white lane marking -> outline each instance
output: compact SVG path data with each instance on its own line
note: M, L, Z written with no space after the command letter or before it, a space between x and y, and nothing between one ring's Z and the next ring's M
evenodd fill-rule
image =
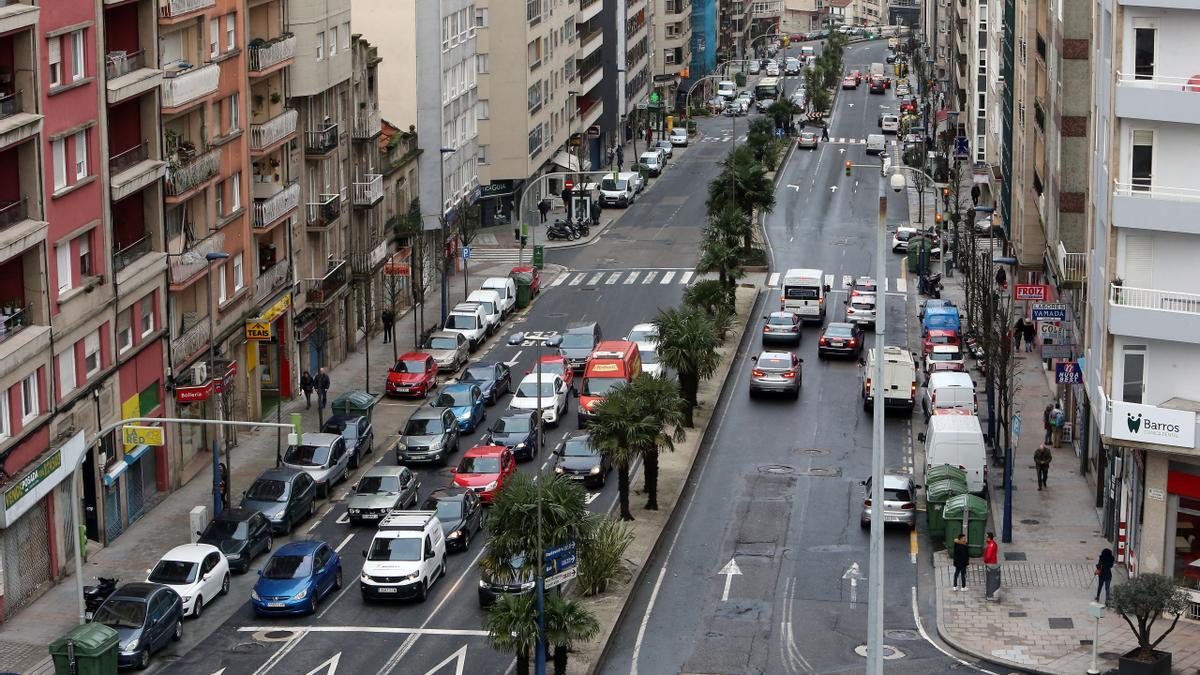
M315 625L317 626L290 627L285 630L295 630L301 633L349 633L360 632L388 634L433 635L475 637L485 637L489 635L488 631L482 630L430 628L422 627L418 628L387 626L337 626ZM281 631L281 626L274 626L244 626L236 628L240 632Z
M725 581L721 599L722 603L728 601L730 591L733 577L743 575L736 562L736 558L732 558L717 574L725 576Z
M339 516L334 523L339 524L347 524L350 522L349 517L349 513L348 511Z
M987 670L960 658L951 653L940 645L932 640L924 628L919 615L917 605L917 589L915 585L911 587L912 608L914 621L920 635L931 645L946 656L954 660L960 664L979 672L988 675L1000 675L993 671Z
M886 293L887 292L889 291L890 283L890 279L885 277L882 281L883 285L883 289Z
M824 274L824 285L828 287L832 288L833 284L834 276L833 274Z
M771 274L768 280L767 285L769 287L777 287L781 276L779 272L776 272Z
M461 648L442 661L429 670L425 675L432 675L440 670L445 666L452 662L456 663L454 675L463 675L465 667L466 653L468 645L464 644Z
M896 287L898 292L902 293L906 293L906 287L907 283L905 277L899 277L897 281Z
M657 271L650 271L643 277L642 284L652 284L655 278L658 273Z
M340 658L343 652L338 652L327 660L316 667L309 671L306 675L316 675L319 673L324 673L327 675L334 675L340 662Z
M606 285L611 285L615 284L617 280L622 276L622 272L617 272L612 274L611 274L605 282Z
M585 500L585 504L589 505L594 502L597 498L601 496L601 493L597 492L589 492Z
M661 279L660 284L663 285L669 284L675 275L675 271L667 271Z
M585 279L587 275L583 273L579 273L573 277L569 283L570 286L577 286Z
M624 285L630 285L636 283L637 278L641 274L637 270L629 273L626 277L624 281Z
M343 548L354 538L354 534L348 534L345 538L335 549L339 554Z
M310 534L316 527L320 525L322 520L333 510L333 506L329 505L324 512L319 515L314 521L307 530ZM344 497L340 498L344 500Z
M842 277L842 289L848 289L852 286L853 282L853 276L847 274Z
M807 673L816 673L811 665L799 650L795 640L792 620L794 604L795 577L789 577L785 585L783 616L781 623L781 631L785 637L780 644L781 652L791 672L796 672L797 667Z
M694 273L692 271L684 272L680 278L680 284L687 284L692 277Z
M299 642L307 633L305 629L300 629L269 659L252 674L255 675L265 675L279 663ZM253 630L257 632L265 629L259 628ZM277 627L270 630L278 630Z
M595 274L587 283L587 285L592 286L597 285L604 276L604 272L600 272Z
M566 281L569 275L565 272L558 275L553 282L550 283L548 287L552 288L562 284Z

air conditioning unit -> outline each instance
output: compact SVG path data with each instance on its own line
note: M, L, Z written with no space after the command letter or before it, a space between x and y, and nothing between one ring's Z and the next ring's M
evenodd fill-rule
M199 363L192 366L191 370L192 378L192 382L197 385L207 382L209 378L208 371L208 363Z

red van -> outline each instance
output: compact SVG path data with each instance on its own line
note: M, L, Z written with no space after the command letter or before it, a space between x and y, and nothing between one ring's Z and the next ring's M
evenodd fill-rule
M585 365L582 383L579 389L579 404L577 408L577 415L580 428L584 427L593 415L593 410L612 388L618 384L628 383L642 374L640 353L636 344L628 341L603 341L597 345L589 357Z

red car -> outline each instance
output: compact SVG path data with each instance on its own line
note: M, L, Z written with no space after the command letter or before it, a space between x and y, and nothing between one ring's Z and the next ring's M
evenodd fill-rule
M903 115L903 113L915 113L916 108L916 104L915 99L909 98L901 101L900 106L900 111Z
M510 276L520 273L523 274L529 274L532 276L531 287L531 291L532 295L537 295L540 291L540 272L537 268L529 266L531 267L515 267L510 270Z
M421 352L410 352L400 356L394 366L389 370L385 387L386 395L401 396L426 397L437 385L438 367L436 362L431 355Z
M931 352L934 346L961 346L961 340L955 331L938 329L934 329L929 331L922 341L923 345L923 354L927 355Z
M512 452L505 446L485 445L471 448L463 456L457 468L450 470L454 474L453 485L473 490L484 503L491 503L496 492L503 487L504 482L516 472L516 461Z
M570 390L574 390L573 380L574 372L567 361L567 359L559 354L547 355L541 355L540 365L538 369L539 374L558 375ZM533 371L527 371L525 375L529 375Z
M862 80L862 72L859 70L854 70L850 73L856 78L856 83L861 84Z

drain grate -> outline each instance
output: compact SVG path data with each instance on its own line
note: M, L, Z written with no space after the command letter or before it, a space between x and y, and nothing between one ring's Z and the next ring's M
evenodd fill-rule
M814 477L839 477L841 474L841 469L837 467L811 467L801 471L801 475L806 475Z
M796 448L795 452L806 455L815 456L827 455L831 453L831 450L820 448Z
M1074 629L1073 618L1049 618L1048 621L1049 628L1054 629Z
M1040 521L1036 519L1024 519L1019 522L1026 525L1035 525L1040 524Z
M882 647L882 656L884 660L895 660L904 658L905 654L901 651L893 646L884 644ZM861 657L867 657L869 647L866 644L855 647L854 652Z
M892 630L885 630L884 635L886 639L910 641L919 639L918 635L915 631L907 630L894 629Z
M1005 552L1004 554L1006 561L1027 561L1027 556L1025 552Z
M561 318L569 316L567 313L548 313L546 318Z
M761 465L756 468L761 473L780 475L790 475L795 472L795 468L787 465Z

